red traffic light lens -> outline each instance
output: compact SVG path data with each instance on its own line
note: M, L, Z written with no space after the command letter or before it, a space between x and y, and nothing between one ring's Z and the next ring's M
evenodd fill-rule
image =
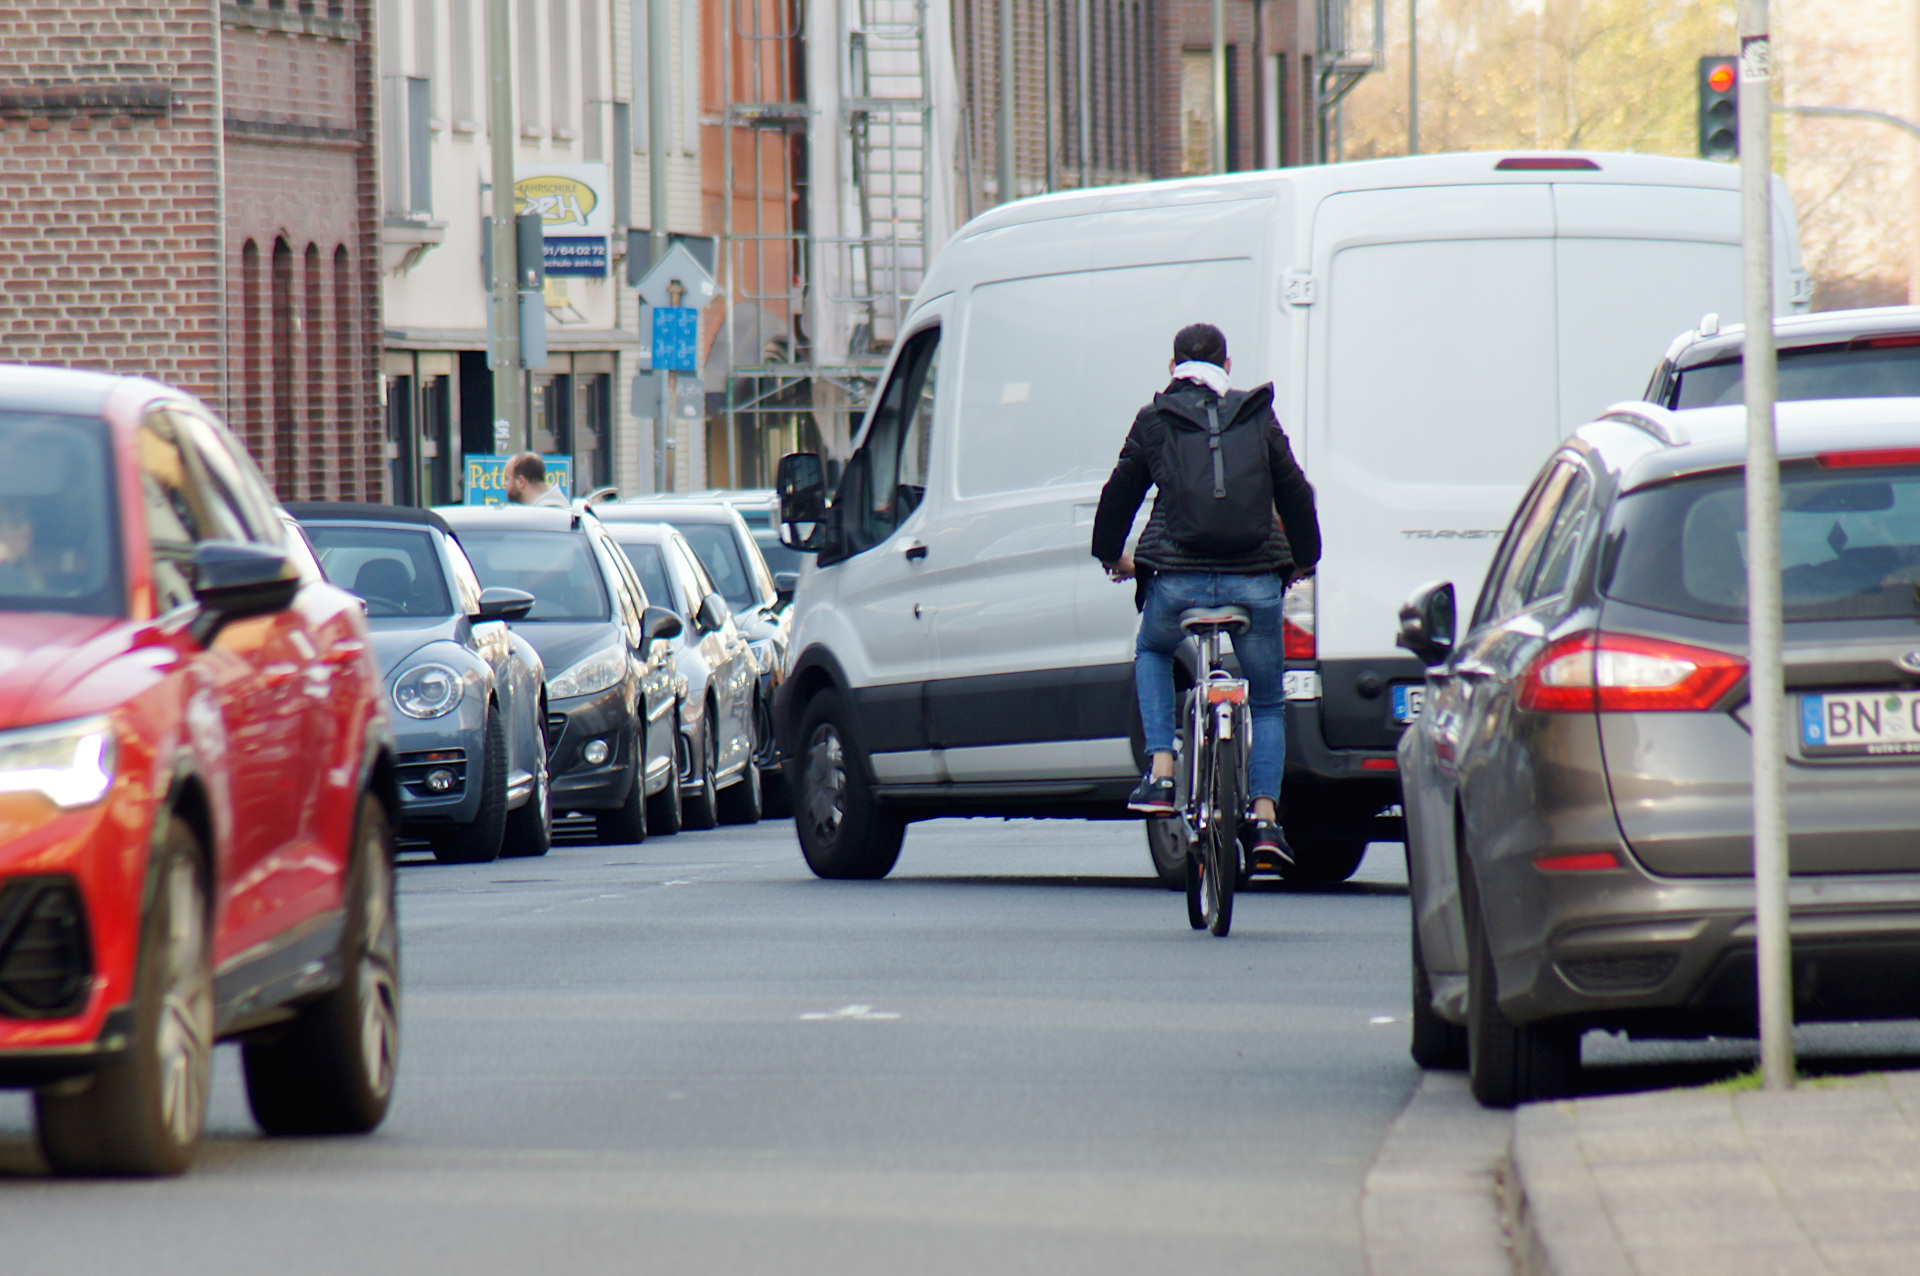
M1736 74L1732 63L1722 63L1714 68L1708 75L1708 85L1715 93L1724 93L1730 90L1735 82Z

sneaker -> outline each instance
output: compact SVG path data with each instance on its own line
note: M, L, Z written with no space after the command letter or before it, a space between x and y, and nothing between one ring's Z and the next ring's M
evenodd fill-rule
M1173 777L1157 778L1148 773L1130 795L1127 804L1129 810L1155 816L1171 816L1176 812L1175 783Z
M1251 831L1250 851L1253 856L1271 856L1281 866L1291 866L1294 862L1294 855L1283 834L1278 822L1258 819L1248 816Z

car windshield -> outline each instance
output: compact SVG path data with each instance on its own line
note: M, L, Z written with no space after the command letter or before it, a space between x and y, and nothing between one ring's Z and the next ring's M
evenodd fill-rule
M1782 475L1781 552L1784 619L1791 621L1920 617L1920 470L1908 468L1847 472L1790 465ZM1652 609L1710 620L1740 622L1746 618L1746 585L1744 481L1737 472L1674 481L1627 495L1615 505L1607 555L1615 564L1603 591L1611 598Z
M566 532L470 529L460 531L459 538L483 587L506 587L527 591L537 600L527 619L535 621L603 621L610 618L608 595L584 534Z
M428 531L390 528L360 523L315 523L306 526L328 579L365 599L369 618L451 616L453 609L441 563Z
M1782 401L1920 396L1920 344L1855 348L1828 346L1779 350L1778 399ZM1680 409L1741 403L1745 401L1740 359L1735 358L1679 371L1674 406Z
M650 604L678 611L679 603L669 584L661 549L658 545L626 543L620 546L631 563L647 594Z
M78 416L0 411L0 610L119 615L125 610L108 427L102 420Z
M736 612L750 610L760 603L732 525L725 524L676 522L672 524L683 534L714 581L716 589Z
M771 573L800 572L802 557L800 552L789 548L779 541L777 529L754 530L754 536Z

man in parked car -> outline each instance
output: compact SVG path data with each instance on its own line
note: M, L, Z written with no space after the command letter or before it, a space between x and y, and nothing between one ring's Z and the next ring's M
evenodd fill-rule
M1290 580L1311 573L1321 553L1314 495L1273 413L1271 383L1246 392L1229 390L1230 361L1223 332L1208 323L1181 328L1174 340L1169 385L1138 413L1098 504L1091 549L1115 581L1137 579L1136 597L1143 614L1136 645L1136 689L1151 768L1129 799L1129 809L1157 817L1175 814L1173 654L1185 637L1178 619L1187 608L1239 605L1251 615L1250 629L1232 642L1250 693L1253 733L1249 759L1252 847L1292 862L1277 819L1284 754L1282 597ZM1153 509L1133 555L1124 546L1136 512L1150 485L1158 490Z
M531 452L523 452L512 457L506 464L506 492L510 502L523 505L567 508L570 502L562 492L547 483L546 467L540 456Z

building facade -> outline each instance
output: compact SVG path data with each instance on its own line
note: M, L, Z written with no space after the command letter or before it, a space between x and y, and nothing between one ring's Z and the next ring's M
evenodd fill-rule
M379 412L379 321L372 44L366 0L280 5L171 0L133 4L68 0L60 5L0 4L0 176L9 194L0 218L0 321L5 359L148 375L190 389L216 408L240 434L283 499L382 499L388 490Z

